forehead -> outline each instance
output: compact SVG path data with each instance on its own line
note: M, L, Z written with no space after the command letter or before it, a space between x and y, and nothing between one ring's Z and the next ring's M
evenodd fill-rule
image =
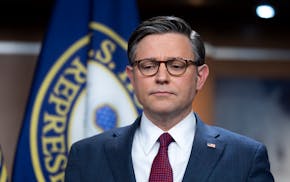
M138 44L136 50L136 57L137 59L148 58L160 58L160 59L168 57L179 57L190 58L194 57L191 44L189 38L182 34L178 33L165 33L163 34L156 34L145 36Z

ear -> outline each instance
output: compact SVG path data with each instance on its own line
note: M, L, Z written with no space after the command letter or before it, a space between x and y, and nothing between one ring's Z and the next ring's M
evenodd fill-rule
M197 81L196 90L201 90L206 81L207 78L209 74L209 69L208 65L205 64L200 66L197 69L198 73L197 77Z
M133 70L132 66L126 66L126 73L132 85L134 86Z

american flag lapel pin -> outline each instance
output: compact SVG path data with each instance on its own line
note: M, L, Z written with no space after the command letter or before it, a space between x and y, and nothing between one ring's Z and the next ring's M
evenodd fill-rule
M215 148L214 149L216 148L216 144L212 143L207 143L207 146L211 148Z

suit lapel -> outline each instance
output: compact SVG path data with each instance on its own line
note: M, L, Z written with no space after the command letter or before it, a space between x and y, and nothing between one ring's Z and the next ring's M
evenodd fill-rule
M189 161L184 175L183 182L190 182L195 181L202 182L207 181L207 179L214 168L214 167L219 160L224 149L225 144L217 139L219 135L216 130L203 124L201 120L197 116L197 123L196 132L191 153Z
M121 129L115 130L117 131L112 134L112 136L111 140L106 143L105 146L105 150L106 156L112 169L113 176L116 181L121 181L136 182L135 178L132 160L131 153L132 145L134 134L136 130L140 123L140 116L133 124L127 127Z

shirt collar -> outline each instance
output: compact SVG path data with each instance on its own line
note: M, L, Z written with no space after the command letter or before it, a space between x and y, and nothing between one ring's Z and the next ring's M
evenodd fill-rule
M179 147L183 150L187 150L192 144L194 138L196 125L196 120L195 116L192 112L189 114L176 125L168 131L168 132L173 138L178 147ZM152 149L159 137L164 131L155 125L148 119L144 113L142 115L140 127L139 129L140 133L140 138L142 147L145 153L148 154Z
M169 133L174 139L177 146L181 148L181 150L187 150L189 146L190 147L192 146L193 140L195 135L196 121L195 115L191 112L191 113L187 115L184 119L168 131Z

